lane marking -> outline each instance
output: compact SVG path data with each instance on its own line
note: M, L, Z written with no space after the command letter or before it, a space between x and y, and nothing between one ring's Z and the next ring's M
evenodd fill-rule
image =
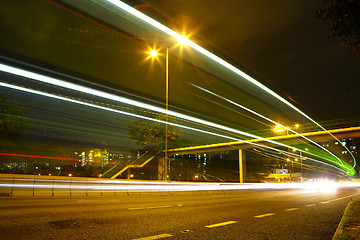
M265 214L254 216L256 218L261 218L269 216L275 215L275 213L269 213Z
M231 224L237 223L237 221L226 221L228 222L224 222L210 225L204 227L208 228L211 228L223 226Z
M141 210L152 209L165 208L169 208L173 206L154 206L152 207L142 207L132 208L128 208L128 210Z
M336 201L344 199L355 196L360 194L360 193L356 194L355 194L339 198L326 201L320 202L321 204L325 204Z
M298 208L292 208L284 210L285 211L294 211L300 209Z
M306 207L316 206L318 204L308 204L310 205L306 205Z
M170 237L174 236L173 235L167 234L159 234L161 235L157 235L140 238L134 239L131 240L152 240L165 238Z

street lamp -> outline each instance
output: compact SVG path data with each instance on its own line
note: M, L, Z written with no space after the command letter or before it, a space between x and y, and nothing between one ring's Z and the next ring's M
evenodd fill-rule
M166 180L168 180L168 166L170 166L170 164L168 164L168 123L167 125L168 120L168 116L167 111L168 111L169 93L168 95L169 89L169 49L167 46L166 50L165 67L165 85L166 83L165 92L165 106L166 110L165 119L165 151L165 156L164 167L165 171L164 172L164 176L166 176ZM182 36L177 39L178 40L178 44L182 45L186 45L189 40L184 36ZM155 56L156 58L158 54L158 50L154 49L153 48L150 52L150 56L154 58Z
M166 49L165 69L165 86L166 84L165 91L165 106L166 110L165 119L166 124L165 125L165 148L164 165L164 169L165 169L164 174L166 177L166 181L168 178L168 167L167 144L168 136L167 138L168 127L168 123L167 125L168 120L168 116L167 112L168 108L168 92L169 88L168 83L168 46ZM149 53L151 58L152 57L155 58L158 54L158 50L154 49L152 49Z

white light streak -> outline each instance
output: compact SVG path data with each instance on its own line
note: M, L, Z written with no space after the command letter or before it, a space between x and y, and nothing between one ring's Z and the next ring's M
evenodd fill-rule
M162 109L154 106L111 94L67 82L31 72L1 64L0 65L0 70L5 72L51 84L62 87L98 96L112 100L156 111L174 116L196 122L206 125L236 133L253 137L254 139L258 139L278 145L287 147L287 145L263 138L237 130L206 121L171 111ZM0 82L0 86L6 87L43 96L87 106L108 111L139 118L179 127L228 139L235 141L239 141L248 143L257 146L271 149L275 149L263 145L254 143L220 134L215 133L174 123L164 121L143 116L102 106L80 101L43 92L18 86ZM338 169L342 171L346 173L344 170ZM337 169L337 167L331 166Z
M6 83L0 82L0 86L6 87L17 90L26 92L43 96L56 99L73 103L82 105L99 109L117 113L129 116L157 122L170 125L175 126L186 129L211 135L224 138L235 141L239 141L254 145L255 146L269 149L278 151L282 151L277 149L263 145L231 137L224 135L211 132L174 123L164 121L144 116L123 111L114 109L93 104L77 100L46 93L35 90L13 85ZM310 158L307 159L313 161L326 165L330 166L345 173L347 172L335 166ZM0 66L1 69L1 63Z
M186 45L223 66L229 70L240 76L259 88L268 93L280 101L305 117L332 136L335 140L339 141L334 135L329 132L323 127L309 116L273 91L253 78L227 62L219 57L200 46L190 40L186 39ZM119 0L104 0L109 2L127 12L133 15L139 19L151 25L161 31L175 38L176 40L185 38L183 36L177 33L171 29L151 18L137 10ZM356 163L355 158L351 152L347 149L353 159L354 163L353 168L355 167Z
M22 178L18 179L8 178L0 178L0 188L13 188L17 191L16 189L28 189L29 193L33 189L40 189L77 190L77 192L94 191L112 192L116 189L116 192L145 192L158 191L162 192L167 191L197 191L220 190L274 190L279 189L288 190L292 189L309 190L315 190L326 193L335 191L339 187L343 187L342 183L329 182L325 181L302 183L242 183L209 183L187 182L167 182L145 181L132 181L102 180L100 181L91 179L87 180L79 180L75 178L67 179L54 179L50 178L36 179L34 185L34 178L27 178L27 179ZM350 187L360 186L360 183L354 184Z
M42 82L65 88L89 94L118 102L124 103L129 105L147 109L183 119L202 124L208 126L227 131L256 139L260 139L266 142L272 143L281 146L288 147L287 145L274 141L266 139L256 135L248 133L204 120L161 108L126 98L112 94L97 90L75 84L60 80L50 77L28 71L6 65L0 63L0 71L1 71L28 78ZM70 99L60 97L56 95L56 98L72 102L80 103L83 105L92 105L90 104ZM41 93L41 95L54 97L53 95ZM106 109L100 106L94 105L98 108ZM127 115L131 115L135 116L135 114L126 113ZM11 85L13 89L17 86ZM118 110L111 109L111 111L118 111ZM126 112L120 111L123 115ZM20 90L24 91L25 87ZM36 94L40 94L37 91ZM147 119L143 117L141 118ZM176 126L175 124L172 125Z
M196 85L192 84L195 87L201 90L210 94L226 101L253 114L263 119L276 125L277 127L285 129L299 136L312 143L323 150L331 155L340 163L343 168L344 166L342 160L333 153L324 147L322 145L315 142L290 128L286 127L281 124L254 111L244 106L226 98L208 90ZM292 147L291 148L301 152L313 155L318 157L320 157L310 152L306 151Z

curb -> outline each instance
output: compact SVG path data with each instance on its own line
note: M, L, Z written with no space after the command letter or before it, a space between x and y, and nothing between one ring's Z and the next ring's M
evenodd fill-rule
M332 240L337 240L340 234L344 233L343 232L344 227L343 226L344 220L350 208L350 205L357 199L352 200L352 201L348 203L347 207L346 207L343 215L336 230L336 231L333 236Z

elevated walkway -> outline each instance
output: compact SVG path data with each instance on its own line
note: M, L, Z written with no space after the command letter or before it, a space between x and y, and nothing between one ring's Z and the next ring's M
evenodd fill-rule
M116 165L111 168L102 175L102 178L109 178L114 179L127 170L127 169L132 168L139 168L143 167L153 159L159 153L157 152L146 152L143 154L138 158L129 164L125 165L121 164L122 165Z
M332 135L339 139L354 138L360 138L360 126L356 126L358 127L353 127L337 129L334 129L326 131L321 131L301 133L300 135L296 134L283 135L279 136L268 137L265 139L279 142L285 144L294 144L299 143L299 139L303 142L308 142L301 137L305 136L315 142L322 142L331 140L335 139L330 135ZM251 143L261 144L272 147L276 145L275 144L267 142L261 139L248 139L250 140L243 141L229 142L213 144L204 145L188 147L173 149L168 149L168 156L180 155L189 154L196 154L205 153L226 151L244 149L252 148L254 147Z

